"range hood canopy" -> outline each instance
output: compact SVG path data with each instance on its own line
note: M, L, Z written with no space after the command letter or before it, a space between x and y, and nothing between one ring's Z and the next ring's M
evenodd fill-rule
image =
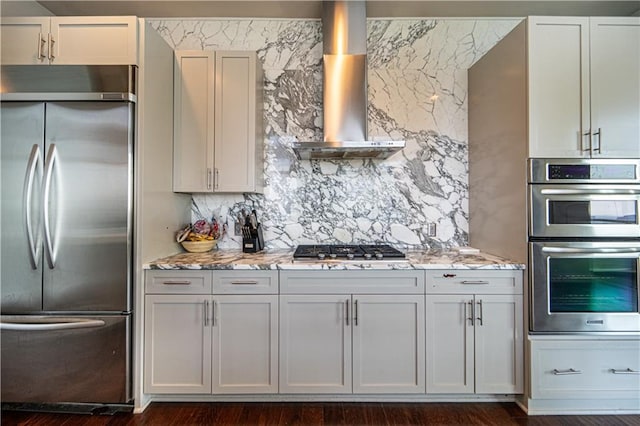
M323 5L323 86L324 132L323 142L298 142L293 144L294 150L299 159L373 158L384 159L406 146L404 141L375 141L367 140L367 97L366 20L366 6L364 1L325 1Z

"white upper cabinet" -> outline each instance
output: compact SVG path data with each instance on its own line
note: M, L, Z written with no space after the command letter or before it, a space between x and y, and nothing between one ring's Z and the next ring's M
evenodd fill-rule
M640 18L590 18L591 96L591 130L594 135L594 156L640 158Z
M214 71L215 63L213 51L175 51L174 88L174 155L173 188L175 192L209 192L213 191L214 91Z
M640 18L534 17L528 19L529 157L585 157L636 158L640 156L640 47Z
M174 114L174 174L173 186L175 192L261 192L263 176L262 127L262 73L256 52L240 51L191 51L175 51Z
M4 65L137 65L137 18L133 16L102 17L22 17L2 18L1 29L2 48L1 61Z

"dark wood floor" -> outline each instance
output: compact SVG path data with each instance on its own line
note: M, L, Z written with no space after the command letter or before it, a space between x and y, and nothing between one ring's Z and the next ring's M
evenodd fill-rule
M640 416L528 416L514 403L235 403L154 403L141 414L94 415L31 413L16 411L2 411L0 421L3 426L17 425L30 426L62 425L66 426L121 425L303 425L520 425L552 426L583 425L595 426L640 425Z

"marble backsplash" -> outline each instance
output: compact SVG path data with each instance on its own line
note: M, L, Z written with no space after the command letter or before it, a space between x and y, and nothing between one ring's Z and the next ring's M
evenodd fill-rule
M368 19L368 120L369 138L382 137L406 141L406 148L386 160L297 160L290 146L293 141L322 141L322 26L319 20L221 19L151 19L152 25L174 49L221 49L256 50L264 68L265 194L192 195L192 220L214 217L229 224L230 232L218 245L223 248L238 248L242 237L233 235L233 221L241 209L256 210L264 229L267 248L283 248L312 243L388 243L402 247L443 248L468 244L467 69L518 23L521 19ZM428 224L436 224L436 237L428 236Z

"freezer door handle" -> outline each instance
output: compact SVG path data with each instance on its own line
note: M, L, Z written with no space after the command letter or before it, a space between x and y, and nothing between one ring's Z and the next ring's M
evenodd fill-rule
M56 247L54 247L50 224L50 210L49 206L51 195L51 191L53 172L54 167L56 167L57 159L57 148L55 144L51 144L45 163L44 180L44 198L43 202L45 245L49 267L51 269L55 268L56 260Z
M34 270L38 269L39 260L41 255L40 249L42 245L40 239L34 242L34 234L32 220L32 203L33 189L36 172L41 167L40 154L40 149L38 145L34 144L31 151L27 165L27 169L24 186L23 195L24 219L25 219L26 231L29 249L29 256L31 265Z
M0 322L0 330L25 331L46 331L63 330L85 328L93 328L102 327L106 324L103 320L74 318L45 318L39 317L29 320L25 317L21 323L19 318L17 319L7 321L3 318Z

